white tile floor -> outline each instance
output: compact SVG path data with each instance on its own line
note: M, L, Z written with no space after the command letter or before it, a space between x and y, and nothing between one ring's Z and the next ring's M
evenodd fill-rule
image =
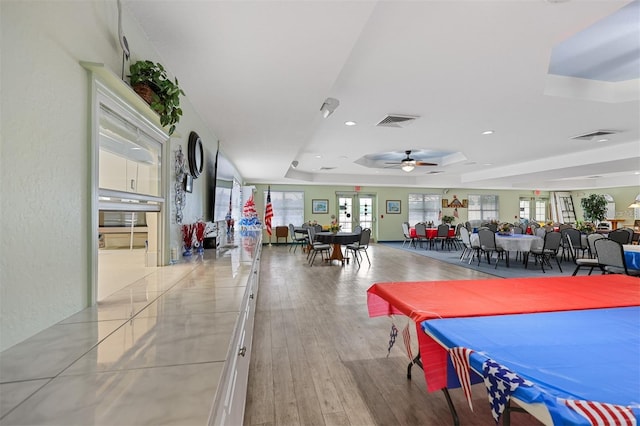
M0 425L174 425L206 424L208 419L251 265L250 253L241 246L217 254L209 249L204 255L176 265L158 268L97 304L74 315L0 354Z

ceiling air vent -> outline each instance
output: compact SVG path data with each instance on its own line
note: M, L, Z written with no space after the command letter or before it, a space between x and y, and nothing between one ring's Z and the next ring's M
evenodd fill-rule
M379 122L376 126L387 127L403 128L410 124L418 118L418 116L414 116L394 114L389 114Z
M606 136L618 133L617 131L611 130L597 130L592 132L585 134L572 137L571 139L589 141L598 138L606 137Z
M323 166L319 169L322 171L323 170L332 170L336 168L337 167L331 167Z

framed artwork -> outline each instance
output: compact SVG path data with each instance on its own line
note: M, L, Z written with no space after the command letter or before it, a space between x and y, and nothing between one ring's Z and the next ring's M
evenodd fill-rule
M389 214L400 214L401 212L401 201L399 200L387 200L386 203L386 213Z
M328 212L328 200L326 199L313 199L312 202L312 213L315 214L327 214Z
M184 183L184 188L185 192L192 193L193 187L193 176L190 174L185 174Z

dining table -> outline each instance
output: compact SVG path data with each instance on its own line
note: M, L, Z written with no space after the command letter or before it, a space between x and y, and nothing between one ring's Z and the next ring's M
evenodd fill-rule
M334 232L323 231L321 232L316 232L315 236L317 241L324 243L331 244L332 248L328 261L339 260L343 266L345 261L348 263L349 258L344 256L342 250L341 246L350 244L360 241L361 233L341 232L334 233Z
M425 237L428 239L432 239L436 237L437 237L438 232L438 228L426 228L426 230ZM410 228L410 237L413 238L417 238L417 236L416 231L414 227ZM448 233L448 237L453 238L455 235L455 228L450 227Z
M625 261L627 268L631 269L640 270L640 245L635 245L627 244L623 245L623 249L624 253Z
M532 249L537 250L542 249L544 242L543 238L536 236L525 234L501 235L503 234L496 233L496 246L506 251L524 252L525 253L530 252ZM470 238L472 245L479 245L479 237L477 233L472 233Z

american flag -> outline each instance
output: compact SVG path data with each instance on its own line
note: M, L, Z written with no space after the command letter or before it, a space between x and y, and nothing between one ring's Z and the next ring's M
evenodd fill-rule
M451 360L456 371L462 388L471 410L473 411L470 377L470 370L469 357L473 350L461 347L455 347L448 350Z
M265 212L265 216L264 218L267 232L271 237L272 233L272 226L273 210L271 200L270 189L270 185L268 189Z
M402 332L404 345L408 356L410 361L413 361L413 356L411 346L410 326L410 322L407 322L406 326L404 327Z
M438 214L438 221L441 221L442 219L442 211L440 210Z
M566 405L587 419L591 425L611 425L632 426L636 426L636 420L631 408L612 404L578 400L562 400Z
M507 368L489 359L483 363L483 371L484 383L487 389L488 397L490 404L493 417L497 424L501 416L507 406L508 406L511 394L521 385L526 386L532 386L531 382L521 378Z

